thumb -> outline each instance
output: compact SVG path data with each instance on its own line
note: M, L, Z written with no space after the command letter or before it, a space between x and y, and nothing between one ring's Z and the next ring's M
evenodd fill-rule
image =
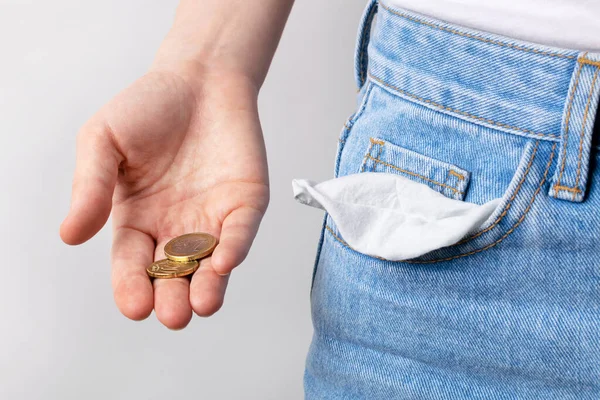
M60 236L65 243L74 245L83 243L95 235L105 224L110 214L112 205L112 197L117 179L119 165L124 158L117 148L111 131L107 124L103 123L98 125L85 125L77 137L77 147L76 166L72 189L71 206L68 214L60 228Z

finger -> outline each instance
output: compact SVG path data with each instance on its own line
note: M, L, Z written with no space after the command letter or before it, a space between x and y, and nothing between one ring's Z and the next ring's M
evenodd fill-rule
M154 305L157 318L164 325L168 328L173 330L177 330L185 328L191 320L192 314L189 298L189 281L185 278L175 278L171 279L154 279Z
M116 304L123 315L134 320L141 320L146 318L152 313L154 301L152 284L146 270L147 266L151 264L154 258L154 252L155 246L153 238L142 232L129 228L122 227L115 230L112 249L112 282Z
M171 279L155 279L153 283L154 287L154 307L158 320L169 329L176 330L186 328L192 317L192 310L189 297L190 290L188 278L173 278ZM163 241L156 249L155 259L160 259L164 258L164 246L167 241Z
M242 207L235 210L228 215L223 222L219 243L215 249L212 256L212 265L217 274L221 275L225 275L229 273L244 260L247 255L258 230L263 213L256 209L249 207Z
M110 131L105 127L93 127L89 126L83 128L77 139L77 149L76 166L73 183L71 205L68 215L61 225L60 234L62 239L65 243L73 245L85 242L99 231L107 221L111 210L112 197L118 174L119 164L123 159L113 144Z
M202 317L207 317L213 315L222 307L229 278L229 275L221 276L215 272L212 266L212 257L202 259L199 269L193 275L190 285L190 301L193 311L198 315Z

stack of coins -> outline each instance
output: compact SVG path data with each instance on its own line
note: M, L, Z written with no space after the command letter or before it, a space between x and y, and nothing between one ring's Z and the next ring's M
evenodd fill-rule
M168 242L165 246L164 251L167 258L152 263L147 269L148 275L155 278L165 279L185 276L193 274L199 268L199 260L210 255L213 251L217 243L216 238L209 234L205 233L192 233L179 236Z

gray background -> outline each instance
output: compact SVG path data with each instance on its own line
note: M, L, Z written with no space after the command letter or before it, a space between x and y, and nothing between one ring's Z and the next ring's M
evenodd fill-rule
M105 228L87 244L69 248L59 240L58 227L69 206L71 178L74 166L74 138L81 124L117 92L145 72L172 20L177 1L108 0L102 1L0 1L0 170L3 192L0 196L0 244L2 251L0 298L0 399L301 399L304 361L311 335L309 287L322 214L292 200L291 178L328 179L332 174L337 138L344 121L352 111L355 97L352 62L356 28L364 2L337 0L299 0L295 6L260 97L260 108L268 151L272 190L272 201L248 260L232 274L224 308L212 318L194 318L186 330L173 333L159 324L153 315L144 322L133 322L120 315L113 303L109 277L110 230Z

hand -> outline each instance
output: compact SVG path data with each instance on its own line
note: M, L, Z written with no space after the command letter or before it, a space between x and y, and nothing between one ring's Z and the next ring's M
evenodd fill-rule
M207 74L193 82L183 74L162 70L150 72L114 98L85 124L78 136L76 169L73 184L71 208L59 231L63 241L69 244L79 244L88 240L102 228L113 209L112 282L116 304L124 315L135 320L145 319L154 309L158 319L170 329L181 329L189 323L193 311L200 316L209 316L216 312L222 305L230 271L245 259L269 201L268 177L264 145L256 106L257 90L255 85L240 77ZM176 236L196 231L207 232L218 238L219 242L211 257L204 259L192 278L158 279L151 282L145 269L155 260L164 258L163 248L167 241Z

